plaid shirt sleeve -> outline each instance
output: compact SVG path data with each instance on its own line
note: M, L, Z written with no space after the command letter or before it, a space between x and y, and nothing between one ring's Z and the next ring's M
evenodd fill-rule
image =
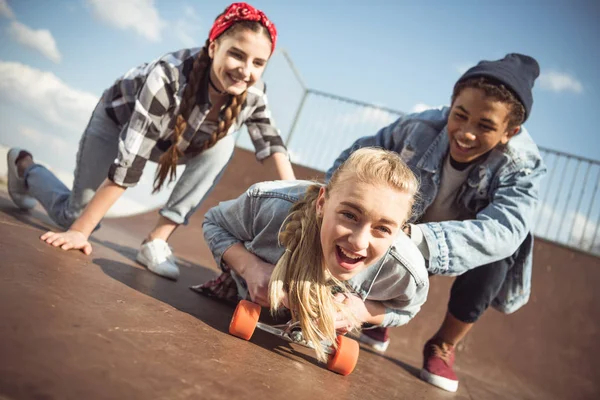
M248 89L248 91L256 95L258 99L255 108L250 116L245 122L253 144L255 148L255 152L257 160L261 161L278 152L283 153L289 157L287 150L280 135L279 131L275 126L268 104L266 93L266 85L261 90L255 86Z
M166 63L158 62L149 72L135 100L130 119L122 128L119 140L117 157L110 168L108 178L118 185L125 187L135 186L140 180L144 167L159 139L164 128L168 122L164 118L170 108L174 105L175 83L173 72Z

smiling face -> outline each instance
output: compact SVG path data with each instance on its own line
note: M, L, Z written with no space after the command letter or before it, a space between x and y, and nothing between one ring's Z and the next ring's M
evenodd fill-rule
M456 97L452 105L447 126L450 144L450 155L456 161L465 163L474 161L494 148L499 144L504 144L519 131L520 126L509 128L509 118L510 108L508 104L488 96L482 89L466 87Z
M322 215L322 222L320 234L324 262L331 275L342 281L348 280L374 263L386 253L402 226L411 208L411 195L390 186L375 185L358 181L354 178L342 179L327 196L325 188L321 188L316 205L318 215Z
M271 53L271 43L267 35L263 32L255 32L249 29L236 29L231 33L226 33L211 43L208 49L209 55L213 61L210 73L212 81L220 91L224 91L232 95L238 95L242 93L259 80L265 68Z

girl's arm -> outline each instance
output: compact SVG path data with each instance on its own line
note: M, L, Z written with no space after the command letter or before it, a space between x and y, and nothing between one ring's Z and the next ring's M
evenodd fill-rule
M92 249L87 239L110 208L123 193L127 187L134 186L138 183L146 163L150 156L152 148L150 144L154 143L160 138L162 121L165 115L175 101L173 93L177 92L177 81L174 77L173 67L164 62L159 62L154 65L149 72L145 82L137 96L132 113L128 122L123 126L119 139L119 149L115 161L110 167L107 178L100 187L82 214L74 223L67 232L60 233L48 232L41 236L41 239L56 247L60 247L64 250L75 249L80 249L86 254L90 254ZM136 140L129 140L132 136Z
M274 265L267 263L249 251L240 243L236 243L227 249L223 254L222 260L232 269L246 281L249 293L252 301L265 307L269 307L268 289L270 277L274 269Z
M280 179L285 180L296 180L293 170L291 162L288 158L284 153L276 152L266 159L265 158L264 164L267 168L276 170L278 175Z
M60 247L64 250L75 249L81 249L84 253L89 255L93 249L87 240L95 228L111 207L120 197L127 188L118 185L108 179L106 179L96 193L79 218L73 224L67 232L57 233L50 231L41 236L41 239L56 247Z
M274 267L270 262L276 262L276 260L265 261L247 250L244 244L252 242L257 235L272 235L275 246L278 229L287 214L287 210L280 210L273 202L282 201L275 198L257 198L254 194L255 185L236 199L223 202L209 210L205 215L203 230L205 240L219 266L229 268L246 281L251 300L268 307L268 283Z
M385 305L381 302L372 300L367 300L363 303L367 311L366 317L363 322L369 323L375 325L381 325L384 321L386 309Z
M359 322L363 323L367 323L375 325L383 325L386 312L386 307L382 302L371 300L366 300L364 301L359 297L355 295L350 295L348 296L340 293L335 296L336 301L343 303ZM335 326L336 330L344 332L352 329L351 323L341 316L336 319Z
M295 180L295 176L289 159L287 150L278 130L275 125L268 104L266 92L266 85L262 82L255 84L252 91L259 94L255 104L252 104L253 110L250 116L244 121L255 149L257 160L263 162L266 167L277 172L279 179L286 180Z

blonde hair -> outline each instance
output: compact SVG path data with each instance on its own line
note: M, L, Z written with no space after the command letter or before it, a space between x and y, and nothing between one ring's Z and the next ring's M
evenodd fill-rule
M334 300L334 292L350 293L345 284L329 274L323 263L323 254L320 237L321 218L316 214L316 204L321 184L310 185L304 197L293 205L279 235L279 240L286 250L277 263L270 280L269 292L271 312L275 314L282 304L283 297L287 294L293 320L300 323L304 339L313 343L319 360L326 361L327 356L320 345L321 340L335 344L336 332L334 326L336 315L339 311L355 328L359 323L344 305ZM395 152L374 148L363 148L354 152L334 173L326 187L325 194L326 198L341 184L350 179L363 183L393 188L409 195L410 201L409 211L402 223L409 217L418 188L418 181L412 172Z

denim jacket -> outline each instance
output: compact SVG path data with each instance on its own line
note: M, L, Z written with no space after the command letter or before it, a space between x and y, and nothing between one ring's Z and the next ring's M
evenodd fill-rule
M252 186L237 199L223 202L206 213L203 228L205 239L218 265L224 267L222 257L225 251L237 243L242 243L246 249L268 263L275 265L285 250L278 242L278 236L292 205L304 196L307 188L315 182L306 181L275 181L260 183ZM355 276L347 282L353 292L364 300L368 299L382 302L387 308L382 326L396 326L405 324L416 315L427 298L429 282L424 259L416 246L407 235L400 231L393 245L382 258ZM245 297L247 293L244 280L232 271L232 275L236 281L241 296Z
M538 204L539 183L546 170L537 147L525 129L521 128L520 132L511 138L507 144L496 147L487 156L479 159L459 191L456 205L475 217L471 220L422 223L417 225L422 231L430 253L427 267L430 274L459 275L471 269L506 258L514 254L526 237L533 230L535 210ZM352 152L361 147L374 146L396 151L417 176L421 184L420 198L411 221L418 221L433 201L439 189L443 162L449 151L447 127L449 108L441 108L404 116L372 136L359 139L348 149L341 154L327 174L327 179ZM530 293L532 264L532 249L526 249L526 256L521 259L510 269L502 288L492 305L501 312L512 313L528 302Z

